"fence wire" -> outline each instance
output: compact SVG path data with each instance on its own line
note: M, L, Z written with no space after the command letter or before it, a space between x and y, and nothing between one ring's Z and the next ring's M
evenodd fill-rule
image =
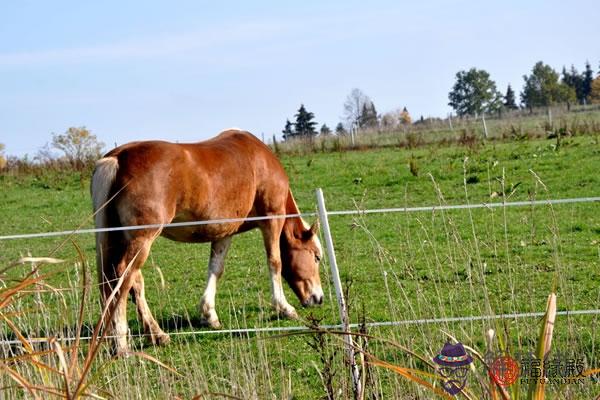
M216 224L234 223L258 221L299 217L313 217L319 214L315 212L305 213L276 215L260 216L241 218L225 218L221 219L166 223L162 223L115 227L103 228L91 228L62 231L17 234L0 236L0 240L7 240L37 238L62 236L102 232L125 231L148 229L161 229ZM600 197L582 197L580 198L574 198L539 200L522 201L491 203L483 203L452 205L443 205L412 207L402 207L360 210L348 210L328 211L326 216L358 215L405 212L404 213L432 211L487 208L530 206L581 203L600 202Z
M415 212L486 208L510 207L600 202L600 197L573 198L521 201L509 202L427 206L415 207L402 207L360 210L348 210L328 211L326 216L359 215L402 212L406 213ZM0 236L0 240L6 240L50 237L101 232L164 228L172 228L190 226L257 221L272 219L319 216L316 212L305 213L249 217L245 218L230 218L162 224L151 224L130 226L62 231L19 234ZM531 312L529 313L516 313L508 314L454 317L371 322L363 324L367 327L379 327L409 325L416 325L502 319L510 319L540 317L544 316L545 312ZM303 326L283 327L245 328L219 330L202 330L175 332L170 332L169 335L176 336L222 334L246 334L309 331L313 328ZM557 316L596 315L600 314L600 309L559 311ZM343 324L319 326L320 328L330 330L338 330L343 329ZM0 345L16 345L21 344L21 340L0 340ZM46 343L50 338L27 338L30 343ZM76 337L57 337L56 340L66 342L76 340ZM147 334L132 334L128 337L139 338L150 336ZM354 323L349 325L350 329L358 328L361 324ZM93 336L83 336L78 340L91 340ZM105 336L105 338L114 338L114 336Z

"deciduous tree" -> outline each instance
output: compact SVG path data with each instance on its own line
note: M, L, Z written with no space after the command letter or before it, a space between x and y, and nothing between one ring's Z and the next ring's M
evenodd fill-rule
M4 155L4 148L5 148L4 144L0 143L0 170L4 168L5 167L7 162L6 159Z
M97 136L91 133L84 125L80 127L71 127L63 134L52 134L52 139L51 146L63 153L66 160L75 168L80 169L87 163L98 159L101 155L104 144L98 140Z
M484 70L480 70L472 68L468 71L459 71L456 75L456 81L449 95L449 104L456 112L458 116L473 115L478 115L484 112L492 112L498 110L502 104L501 99L502 97L496 88L495 82L491 80L488 72Z
M590 102L594 104L600 104L600 76L598 76L592 81L591 85Z
M412 120L410 114L405 106L402 110L399 118L401 124L406 127L407 126L411 124Z
M371 101L368 96L363 93L360 89L354 88L347 97L344 103L344 117L349 127L356 126L360 126L362 112L365 105L371 103Z
M540 61L534 65L531 75L524 75L525 84L521 96L522 103L531 110L534 107L546 107L560 103L569 103L576 100L576 94L574 89L563 82L559 82L559 74L549 66Z

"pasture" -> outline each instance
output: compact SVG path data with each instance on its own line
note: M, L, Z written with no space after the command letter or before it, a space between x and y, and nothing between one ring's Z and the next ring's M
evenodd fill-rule
M549 292L557 292L559 310L597 309L600 298L600 209L597 203L329 217L342 281L346 286L351 322L388 321L543 311ZM133 345L178 371L179 376L144 358L132 357L105 363L110 356L103 350L94 365L90 389L101 396L120 398L188 398L202 394L209 398L326 398L328 390L341 399L352 395L339 336L318 334L282 335L272 332L229 334L185 334L206 329L200 326L197 306L205 284L209 245L179 244L159 237L144 269L149 304L162 327L173 336L171 344L160 348L145 347L142 339L134 338ZM390 147L365 151L315 153L280 156L301 211L315 212L314 188L323 188L329 211L344 210L584 197L599 195L600 142L598 134L563 138L558 147L555 139L542 139L462 145L430 145L411 149ZM89 235L77 235L63 243L65 237L0 241L0 269L26 255L56 257L66 262L42 267L42 271L57 271L38 292L19 298L10 309L23 332L32 336L73 335L83 281L78 245L89 266L85 269L95 284L94 237ZM279 320L271 310L268 274L260 232L252 231L234 238L217 294L217 307L224 329L293 326L312 323L338 324L339 317L326 259L321 267L326 303L320 308L303 309L286 285L286 296L300 313L302 321ZM0 235L92 227L88 175L49 172L16 176L0 175ZM534 351L539 330L540 318L369 327L368 352L379 359L404 367L427 369L410 351L428 358L434 357L450 335L483 354L486 350L485 332L494 328L498 343L515 350ZM586 368L598 368L598 315L558 316L552 346L586 359ZM388 370L370 365L365 398L431 398L432 393ZM550 385L547 393L568 398L588 398L600 392L596 382L589 378L580 384ZM84 334L89 334L99 315L98 291L94 286L86 300ZM485 398L485 368L476 362L466 386L476 398ZM27 264L11 268L2 279L5 286L32 268ZM7 398L23 392L4 374L0 380ZM20 372L39 385L48 383L31 366L23 365ZM132 335L140 331L132 303L128 313ZM1 336L13 338L5 325Z

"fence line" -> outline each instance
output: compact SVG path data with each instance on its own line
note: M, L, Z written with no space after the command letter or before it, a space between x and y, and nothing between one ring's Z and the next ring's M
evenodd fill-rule
M528 313L515 313L484 316L476 316L454 317L420 319L393 321L369 322L363 325L367 327L384 327L410 325L421 325L441 323L446 323L508 319L542 317L546 314L543 312L530 312ZM217 334L245 334L262 333L295 332L310 331L314 329L306 326L285 326L281 327L245 328L214 330L205 330L170 332L170 336L212 335ZM557 316L600 315L600 309L589 309L587 310L557 311ZM325 330L338 330L343 329L343 324L334 324L332 325L322 325L318 327ZM50 338L30 338L26 340L30 343L42 343L47 342ZM19 340L2 340L0 345L14 345L23 343ZM55 337L57 341L67 342L76 340L76 337ZM135 338L140 338L149 337L151 334L132 334L128 337ZM360 327L363 324L355 323L351 323L348 328L352 329ZM93 336L82 336L78 339L84 341L91 340ZM118 336L105 336L104 339L112 339Z
M362 210L355 210L325 211L323 196L321 191L319 207L321 217L324 227L328 227L327 216L346 215L360 215L382 213L434 211L465 209L508 207L561 204L595 202L600 202L600 197L589 197L558 199L522 201L510 202L428 206L420 207L404 207ZM256 221L273 219L314 216L319 214L309 213L263 216L244 218L232 218L200 221L180 222L165 224L153 224L119 227L41 233L23 234L0 236L0 240L46 237L101 232L178 227L213 224ZM534 313L506 314L487 316L479 316L421 319L398 321L389 321L365 323L368 327L405 325L501 319L510 318L540 317L544 315L543 311ZM170 333L174 335L195 335L216 333L221 334L235 334L269 332L302 331L310 328L297 326L295 327L248 328L214 331L210 330ZM321 326L326 329L341 329L346 332L361 325L357 324L350 324L342 317L343 324ZM573 315L600 314L600 309L588 310L560 311L556 315ZM22 343L18 340L0 341L0 344L15 344ZM329 237L328 246L328 254L333 255L333 245ZM32 338L30 342L46 342L48 338ZM71 341L76 339L71 337L57 339L64 341ZM336 287L337 298L340 302L341 291ZM92 340L91 336L80 337L80 340ZM143 334L131 335L131 337L143 337L149 335Z
M229 218L210 220L168 223L164 224L152 224L128 226L105 228L93 228L62 231L7 235L0 236L0 240L6 240L50 237L101 232L120 231L162 228L171 228L203 225L259 221L273 219L301 217L313 217L319 214L315 212L306 213L234 218ZM402 207L362 210L350 210L328 211L327 216L354 215L403 212L407 213L414 212L467 209L510 207L544 205L600 202L600 197L582 197L580 198L573 198L523 201L492 203L482 203L451 205L444 205L413 207Z

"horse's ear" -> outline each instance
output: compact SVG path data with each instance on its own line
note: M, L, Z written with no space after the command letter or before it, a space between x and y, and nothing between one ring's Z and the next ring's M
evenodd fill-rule
M303 231L302 238L302 239L307 240L311 239L313 236L318 235L319 229L319 222L317 219L310 227L308 230Z

